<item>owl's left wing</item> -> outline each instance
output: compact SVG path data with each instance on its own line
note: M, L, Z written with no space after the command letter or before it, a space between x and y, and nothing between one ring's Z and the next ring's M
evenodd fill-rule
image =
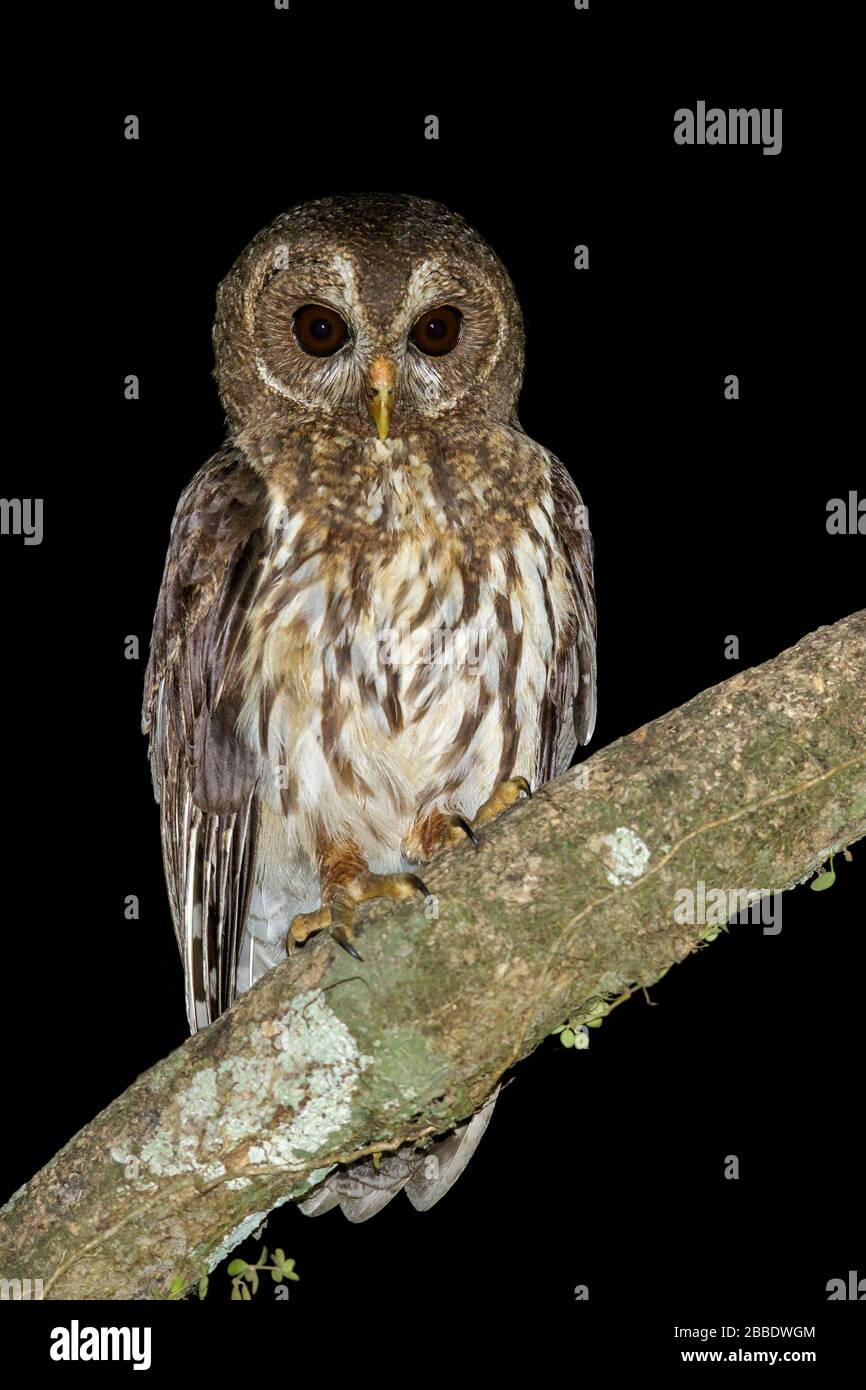
M266 487L239 450L228 449L215 456L192 481L178 503L156 611L145 688L142 729L150 735L150 760L156 798L160 805L164 868L176 935L184 969L189 1024L192 1032L214 1020L233 1001L237 966L252 885L258 816L256 759L235 732L242 701L242 667L249 610L259 582L266 504Z
M578 744L584 745L591 739L596 720L596 611L593 568L593 544L585 508L580 495L565 468L555 457L550 456L554 535L568 574L569 600L568 611L560 614L559 632L548 674L547 689L541 712L541 724L535 783L541 785L568 768Z

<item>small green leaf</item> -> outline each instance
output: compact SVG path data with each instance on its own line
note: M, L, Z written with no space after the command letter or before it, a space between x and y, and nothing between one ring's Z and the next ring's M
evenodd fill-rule
M276 1267L270 1270L273 1282L278 1283L276 1284L282 1283L285 1276L281 1268Z
M182 1276L176 1276L171 1280L170 1291L171 1297L176 1298L182 1294L184 1289L184 1280Z
M240 1284L240 1293L241 1301L250 1301L253 1299L249 1289L245 1284Z
M227 1273L231 1276L236 1276L244 1273L248 1266L246 1261L242 1259L235 1259L227 1266Z
M256 1261L256 1265L260 1267L266 1263L268 1258L268 1253L267 1249L263 1247L258 1261Z
M567 1025L562 1025L552 1030L553 1035L561 1034L565 1029Z
M232 1290L231 1297L231 1301L238 1301L242 1300L243 1295L242 1295L240 1286L234 1283Z
M209 1281L206 1275L200 1279L198 1287L198 1296L201 1301L207 1296Z
M274 1253L273 1259L276 1265L281 1268L285 1263L286 1258L283 1249L279 1248Z
M818 876L818 877L811 882L810 887L812 891L822 891L832 886L835 882L836 878L835 871L831 869Z
M575 1038L575 1032L570 1028L564 1028L560 1036L560 1040L563 1046L567 1048L570 1048L574 1046Z

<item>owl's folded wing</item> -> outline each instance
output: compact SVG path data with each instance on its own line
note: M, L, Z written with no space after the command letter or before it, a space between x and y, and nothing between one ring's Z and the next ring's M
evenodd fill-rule
M266 499L265 485L239 451L228 449L215 456L190 483L177 507L155 618L145 688L142 727L150 736L149 754L156 798L160 805L164 865L174 925L185 973L188 1019L193 1032L215 1019L233 1000L238 955L252 887L258 817L256 758L237 740L236 725L242 701L241 672L246 640L246 619L259 578Z
M563 465L551 455L551 488L554 505L554 531L568 572L571 595L571 610L561 625L548 675L547 693L541 712L541 732L536 773L536 786L568 769L577 746L587 744L593 735L596 717L596 611L593 569L593 544L585 508L580 495Z

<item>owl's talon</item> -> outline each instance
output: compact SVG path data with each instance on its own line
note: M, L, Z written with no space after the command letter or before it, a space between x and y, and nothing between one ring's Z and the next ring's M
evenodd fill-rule
M449 817L449 824L456 829L460 830L474 844L476 848L480 848L480 841L474 830L473 826L466 818L461 815L456 814Z
M356 960L363 963L363 958L353 943L351 936L351 927L347 924L341 924L331 927L331 936L348 954Z
M524 776L516 776L499 784L494 790L490 797L479 809L472 822L473 828L477 830L496 818L500 813L521 799L521 793L529 800L533 796L530 784Z
M532 790L528 778L516 776L499 784L471 820L462 814L434 810L416 821L403 843L403 853L416 863L430 862L440 851L456 846L468 838L478 850L481 843L478 832L503 811L523 797L532 798Z
M425 899L425 905L429 906L435 902L435 898L421 878L417 874L411 873L399 875L388 875L383 877L394 878L401 878L407 880L410 888L415 891L420 893ZM410 896L404 892L394 894L399 898ZM393 896L389 893L383 896Z
M353 943L353 927L355 910L361 903L377 898L404 900L417 892L421 894L429 906L435 899L421 878L413 873L378 874L365 872L335 889L329 901L316 911L296 915L292 921L286 943L287 954L292 954L295 947L317 932L330 927L332 938L356 960L364 961Z

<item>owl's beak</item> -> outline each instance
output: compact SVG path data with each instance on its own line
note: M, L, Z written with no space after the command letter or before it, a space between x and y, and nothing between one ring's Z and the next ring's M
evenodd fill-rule
M395 364L387 358L377 357L371 363L369 378L372 393L368 401L368 406L374 421L380 441L388 437L394 402L394 392L396 377Z

